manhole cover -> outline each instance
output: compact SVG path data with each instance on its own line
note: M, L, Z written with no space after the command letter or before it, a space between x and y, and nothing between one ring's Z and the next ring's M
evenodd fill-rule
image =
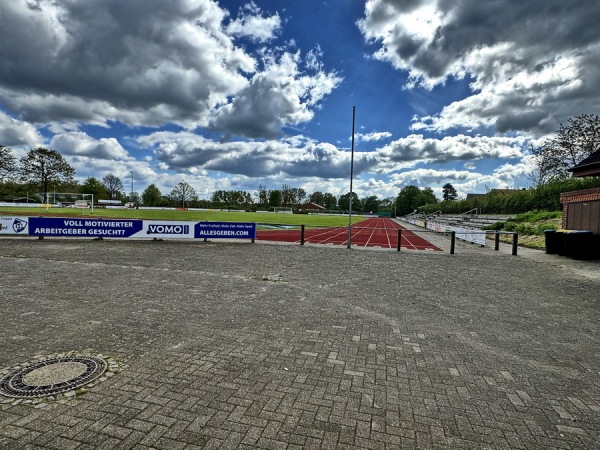
M97 357L85 356L66 356L46 359L20 368L9 373L0 380L0 395L16 398L25 398L44 397L77 389L88 384L98 378L105 372L107 365L105 360Z

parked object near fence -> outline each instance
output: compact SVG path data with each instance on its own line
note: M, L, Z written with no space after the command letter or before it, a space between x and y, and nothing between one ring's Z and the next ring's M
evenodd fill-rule
M590 230L577 230L562 229L558 230L545 230L545 242L547 254L556 254L574 259L583 260L600 259L600 235L594 235Z

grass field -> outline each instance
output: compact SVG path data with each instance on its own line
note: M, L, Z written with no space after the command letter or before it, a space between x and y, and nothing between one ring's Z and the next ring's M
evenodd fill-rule
M106 209L95 208L92 215L90 208L49 208L47 212L45 208L11 207L0 207L0 215L22 216L26 215L56 217L76 217L89 216L101 218L161 220L187 221L236 222L254 222L258 224L304 225L312 227L317 226L329 227L346 226L348 222L348 216L336 216L293 214L258 213L242 212L171 210ZM353 216L351 221L355 223L366 219L366 217L358 216Z

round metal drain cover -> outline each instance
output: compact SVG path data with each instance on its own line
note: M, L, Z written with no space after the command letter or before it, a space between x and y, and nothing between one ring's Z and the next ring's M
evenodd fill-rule
M107 364L103 359L89 356L66 356L46 359L11 372L3 377L0 381L0 395L16 398L27 398L44 397L77 389L86 385L98 378L105 372Z

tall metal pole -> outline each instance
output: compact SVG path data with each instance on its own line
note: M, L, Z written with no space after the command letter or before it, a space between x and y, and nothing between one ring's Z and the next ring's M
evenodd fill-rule
M349 218L348 233L347 248L350 249L351 247L352 220L352 209L353 187L353 163L354 153L355 131L355 106L353 106L352 113L352 129L351 152L351 159L350 182L349 209Z
M133 175L133 171L130 171L131 177L131 188L130 201L133 202L133 179L134 181Z

